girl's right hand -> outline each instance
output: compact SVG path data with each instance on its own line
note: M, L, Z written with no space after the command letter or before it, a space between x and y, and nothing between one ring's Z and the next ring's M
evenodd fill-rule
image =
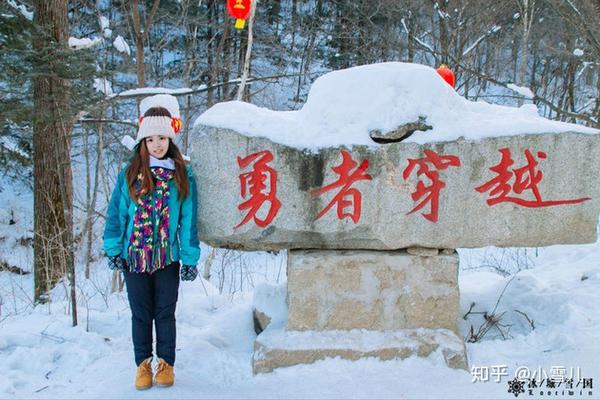
M125 272L127 268L126 269L126 264L124 260L118 255L116 256L108 256L108 265L109 269L117 271Z

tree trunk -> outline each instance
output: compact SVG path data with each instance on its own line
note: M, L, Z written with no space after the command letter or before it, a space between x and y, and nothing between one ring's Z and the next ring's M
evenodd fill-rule
M70 157L72 122L68 112L70 87L68 81L58 74L65 69L64 58L58 53L67 51L68 24L67 9L68 0L35 0L34 5L34 22L39 29L33 39L33 46L39 61L33 66L37 71L33 80L34 119L33 128L34 160L34 268L35 289L34 298L36 302L47 302L47 294L63 276L68 275L71 286L73 321L76 325L76 312L74 276L72 202L72 175Z
M450 41L448 29L448 22L447 18L448 14L448 0L442 0L437 3L439 8L438 16L439 26L439 35L441 58L441 64L449 64L449 49Z
M134 32L136 47L136 64L138 83L138 87L146 87L145 65L144 62L145 58L144 49L144 43L148 36L151 29L159 6L160 0L154 0L152 7L147 16L142 27L142 23L139 6L139 0L131 0L131 15L133 22Z
M207 107L211 107L214 103L214 89L211 87L214 85L216 72L214 66L216 57L215 52L215 36L213 27L218 25L218 15L215 10L216 6L213 0L209 0L207 4L208 11L207 34L208 42L206 47L207 49L207 71L208 79L206 83L209 88L207 92Z
M246 83L250 70L251 55L253 42L253 32L254 18L257 4L258 0L254 0L251 5L251 10L249 19L248 30L247 44L243 66L241 80L236 97L236 100L241 101L244 95L244 91L246 87Z
M536 0L518 0L518 4L520 8L522 26L521 51L521 60L519 70L519 84L523 86L527 86L527 72L528 66L529 44L529 38L534 17L535 6ZM519 107L523 104L523 100L519 98L518 103Z
M144 36L142 31L138 0L133 0L131 9L133 22L135 39L136 49L136 70L138 82L138 87L146 87L145 81L144 48Z

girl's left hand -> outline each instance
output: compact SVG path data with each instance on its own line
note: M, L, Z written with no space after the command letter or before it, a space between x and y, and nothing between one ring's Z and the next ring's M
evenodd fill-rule
M184 281L192 281L196 279L198 272L196 266L187 265L183 265L181 268L180 273L181 279Z

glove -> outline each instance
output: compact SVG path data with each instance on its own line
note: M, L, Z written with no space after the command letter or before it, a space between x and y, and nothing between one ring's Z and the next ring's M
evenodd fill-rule
M187 265L183 265L181 268L180 273L181 279L184 281L192 281L196 279L198 272L196 266Z
M125 261L121 257L117 255L118 256L109 256L108 259L108 265L109 269L117 271L124 272L127 270L127 266Z

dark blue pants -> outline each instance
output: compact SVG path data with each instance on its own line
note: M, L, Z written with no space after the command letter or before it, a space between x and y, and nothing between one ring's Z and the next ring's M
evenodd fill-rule
M178 297L179 279L179 260L152 274L131 272L124 272L128 298L132 314L132 336L134 348L135 361L138 366L146 359L152 356L153 330L153 320L156 328L156 352L158 357L164 359L168 364L175 365L176 328L175 311Z

